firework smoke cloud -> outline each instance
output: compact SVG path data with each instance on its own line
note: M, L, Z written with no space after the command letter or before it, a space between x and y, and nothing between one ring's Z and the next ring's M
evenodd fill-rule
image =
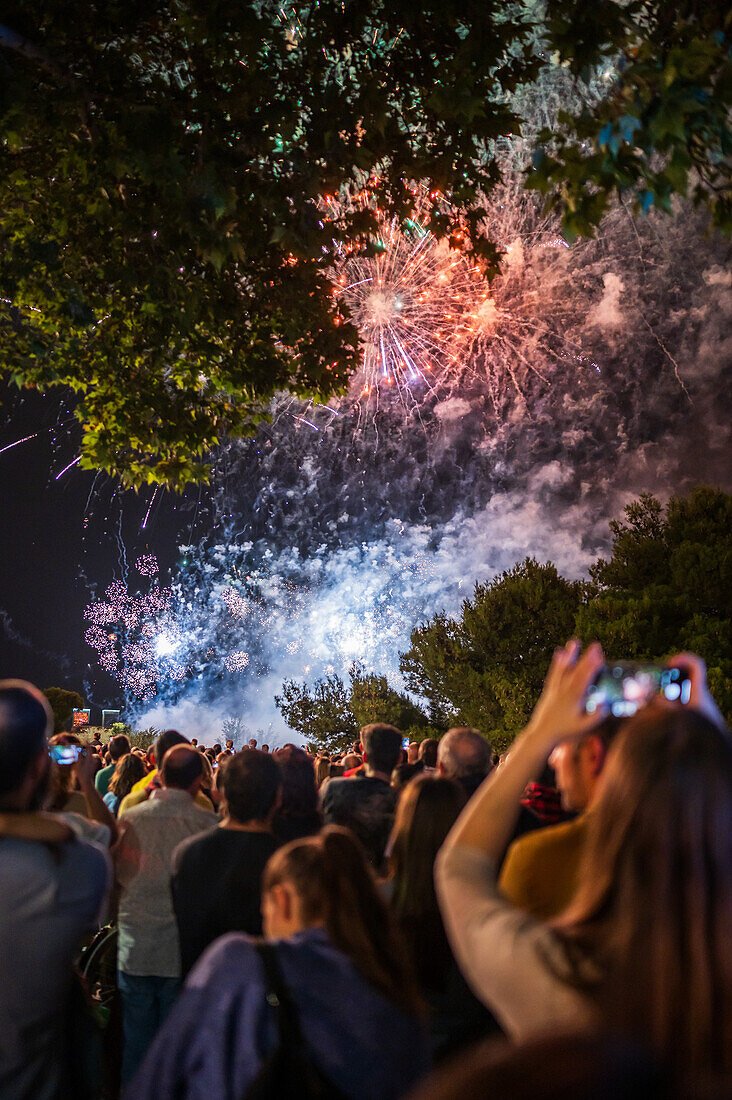
M87 639L119 682L142 724L174 724L191 733L220 732L222 720L238 715L252 728L266 728L271 744L289 738L272 702L284 679L345 673L354 660L398 683L398 654L408 647L411 628L440 609L455 613L474 586L529 555L554 562L566 576L578 577L607 545L607 523L637 492L649 490L666 497L701 481L726 484L729 441L729 374L732 345L732 286L721 241L708 237L694 212L680 207L674 217L635 221L621 204L609 214L596 238L567 247L556 225L510 175L485 207L485 231L505 250L501 274L489 284L415 222L412 226L384 225L381 249L369 254L344 249L333 284L362 335L364 362L347 398L322 406L281 397L254 440L227 443L218 457L212 485L210 538L182 548L178 574L169 586L160 585L152 557L139 558L133 584L114 583L88 610Z

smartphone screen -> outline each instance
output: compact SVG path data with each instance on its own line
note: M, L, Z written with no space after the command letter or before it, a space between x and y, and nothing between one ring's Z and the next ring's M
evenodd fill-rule
M76 745L68 745L58 744L50 747L49 754L54 762L62 766L68 766L76 763L81 752L81 748Z
M617 662L603 668L587 693L585 710L592 714L599 706L606 706L611 714L617 717L627 717L635 714L638 709L646 704L657 694L663 694L667 700L688 703L691 691L691 682L686 671L680 668L651 664L638 664L627 662Z
M403 748L404 750L408 750L410 742L408 737L404 737L402 742Z

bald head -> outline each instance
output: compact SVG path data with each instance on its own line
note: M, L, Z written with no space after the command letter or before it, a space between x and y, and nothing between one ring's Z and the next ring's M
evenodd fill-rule
M438 768L443 775L456 779L461 779L486 776L491 769L491 745L477 730L469 727L458 727L448 731L439 742L438 751Z
M203 766L200 755L194 747L188 744L177 744L170 748L165 755L162 762L161 775L162 783L165 788L183 790L195 794L199 787L203 773Z

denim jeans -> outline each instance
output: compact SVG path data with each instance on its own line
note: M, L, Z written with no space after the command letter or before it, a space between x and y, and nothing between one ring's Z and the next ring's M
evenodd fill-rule
M121 995L124 1045L122 1061L121 1080L123 1087L128 1084L140 1066L149 1046L173 1005L181 985L180 978L132 975L119 970L118 975L118 987Z

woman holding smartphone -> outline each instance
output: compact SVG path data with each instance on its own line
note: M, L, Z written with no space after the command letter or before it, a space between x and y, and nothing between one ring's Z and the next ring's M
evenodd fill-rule
M49 754L51 758L48 801L45 807L64 819L77 835L108 845L116 839L117 829L115 818L95 787L96 766L91 749L83 745L78 737L72 734L62 733L52 737L49 742Z
M470 984L515 1040L531 1039L542 1034L590 1029L627 1035L643 1043L682 1087L722 1096L732 1084L732 794L732 740L707 689L703 661L684 653L672 661L688 670L692 685L689 706L656 700L624 723L609 753L591 821L576 893L566 912L549 926L513 907L496 889L496 869L519 811L521 793L559 742L580 740L606 715L603 707L588 715L584 707L587 690L604 662L600 646L593 645L583 654L574 640L555 654L539 704L502 766L486 780L454 825L436 863L436 881L445 923L454 952Z

